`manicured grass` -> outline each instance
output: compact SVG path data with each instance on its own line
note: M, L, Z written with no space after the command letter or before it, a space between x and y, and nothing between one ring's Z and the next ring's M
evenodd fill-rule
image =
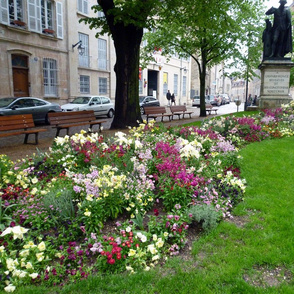
M233 210L234 220L223 221L215 230L203 235L193 243L193 257L186 261L180 258L169 259L164 266L156 268L149 272L141 272L130 275L126 274L98 276L90 278L84 281L66 286L62 289L56 288L45 289L35 288L18 289L17 293L150 293L294 293L294 284L293 280L294 268L294 211L294 178L293 174L294 152L294 137L251 144L239 152L243 156L242 165L242 178L247 179L247 187L245 199Z

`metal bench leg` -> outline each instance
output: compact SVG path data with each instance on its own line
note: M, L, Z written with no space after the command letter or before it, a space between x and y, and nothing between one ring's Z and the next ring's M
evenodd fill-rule
M27 144L29 134L25 134L24 143L25 144Z

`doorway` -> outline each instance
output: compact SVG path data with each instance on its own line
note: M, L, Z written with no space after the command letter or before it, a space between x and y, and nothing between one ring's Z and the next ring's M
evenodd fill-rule
M29 78L28 57L24 55L19 55L13 54L11 55L12 63L13 84L14 97L24 97L29 96Z
M157 96L158 84L158 73L159 72L155 71L148 70L148 95L152 96L156 98L159 98L155 96ZM155 90L155 95L154 93Z

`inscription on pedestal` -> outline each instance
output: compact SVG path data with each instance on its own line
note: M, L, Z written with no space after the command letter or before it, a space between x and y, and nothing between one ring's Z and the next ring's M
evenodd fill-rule
M266 95L288 95L289 91L289 85L290 73L288 72L268 71L264 71L264 89L263 93Z

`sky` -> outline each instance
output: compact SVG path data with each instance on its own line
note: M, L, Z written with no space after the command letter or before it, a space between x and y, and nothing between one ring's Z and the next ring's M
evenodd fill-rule
M272 6L276 8L279 7L280 3L279 4L279 0L270 0L265 2L266 6L268 9L272 7ZM289 6L292 2L292 0L287 0L287 2L286 6Z

